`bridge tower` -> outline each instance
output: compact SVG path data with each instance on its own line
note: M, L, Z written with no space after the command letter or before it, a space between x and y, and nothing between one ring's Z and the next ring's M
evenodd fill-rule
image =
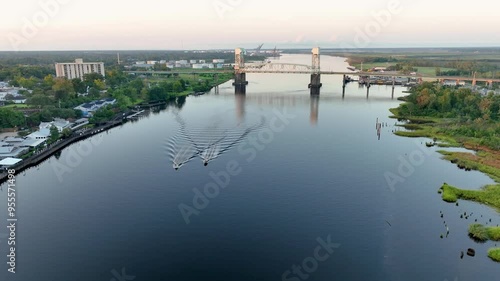
M235 63L234 67L235 73L235 77L233 85L236 87L236 92L239 93L245 93L246 91L246 85L248 85L248 81L246 79L244 56L245 51L241 48L236 48L235 51Z
M321 86L322 86L321 80L320 67L320 49L321 48L317 47L312 49L312 63L311 84L310 82L309 87L311 90L311 94L314 95L319 95Z

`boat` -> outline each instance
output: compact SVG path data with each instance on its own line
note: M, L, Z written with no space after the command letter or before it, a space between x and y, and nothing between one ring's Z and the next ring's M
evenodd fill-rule
M349 83L355 81L354 79L349 76L345 76L345 80L344 78L345 83Z

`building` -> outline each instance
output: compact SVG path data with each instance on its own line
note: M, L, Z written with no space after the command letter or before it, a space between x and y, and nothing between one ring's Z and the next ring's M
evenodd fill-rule
M443 83L444 86L456 86L458 85L456 80L444 80Z
M91 113L99 110L99 109L108 105L112 105L116 103L116 99L112 98L108 98L106 99L94 101L87 103L82 104L74 108L76 110L81 110L83 114L84 117L89 117L93 114Z
M133 67L140 68L144 68L149 69L147 68L152 68L155 66L152 64L137 64L133 65Z
M21 155L29 150L28 148L24 148L13 146L4 146L0 147L0 159L3 159L11 157L16 157L20 155Z
M96 62L84 63L82 59L76 59L74 63L55 63L56 73L56 77L66 77L67 79L71 79L78 78L82 79L85 74L93 73L97 73L105 76L104 62Z
M89 119L87 118L81 118L79 119L74 121L74 122L71 128L73 131L88 124L89 124Z
M206 68L212 69L214 68L214 64L208 63L201 63L197 64L193 64L192 67L194 69L208 69Z
M30 148L36 148L40 146L45 143L46 139L38 139L26 138L19 146L19 147Z
M71 128L72 125L73 124L68 121L63 119L58 118L54 118L54 121L50 122L41 122L39 126L40 131L41 130L45 129L49 129L49 131L51 127L54 126L58 129L59 132L61 132L66 128Z
M15 97L11 99L15 104L25 104L27 99L24 97L20 95L19 96L15 96Z
M0 143L2 147L3 146L9 146L18 144L23 142L24 140L23 138L13 137L8 137L4 138L3 142Z
M36 140L45 140L49 138L50 134L50 129L41 129L39 130L34 132L27 136L27 138L33 139Z
M22 161L22 159L16 158L12 158L8 157L10 158L6 158L0 161L0 168L5 169L14 165Z

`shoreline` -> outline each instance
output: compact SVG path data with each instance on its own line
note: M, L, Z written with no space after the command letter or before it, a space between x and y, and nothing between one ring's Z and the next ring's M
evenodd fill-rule
M441 154L443 159L447 160L461 169L478 171L483 173L492 179L495 183L500 185L500 161L496 160L500 157L500 152L494 150L485 146L475 143L471 140L466 140L460 139L455 136L438 133L436 127L445 125L446 121L441 118L428 117L418 116L414 118L404 117L398 115L397 107L389 110L393 115L388 117L395 119L408 120L410 123L401 126L409 131L394 132L394 134L401 137L412 138L429 138L432 144L442 148L463 148L474 151L474 153L468 152L455 152L443 150L436 151ZM441 141L439 144L435 141Z
M437 192L440 196L442 201L448 204L454 204L459 205L458 200L463 200L487 206L495 210L500 216L500 152L480 144L474 139L462 139L456 136L438 132L437 128L446 124L447 120L443 118L437 118L422 116L418 116L414 118L403 117L398 114L398 108L406 102L404 101L396 108L392 108L389 110L393 115L388 117L410 121L402 126L409 131L394 134L401 137L412 138L421 137L430 139L432 146L437 145L440 147L454 147L465 148L473 151L476 153L466 152L455 152L444 150L437 150L442 156L441 158L450 162L462 170L469 171L473 170L478 171L486 175L494 181L494 183L482 186L477 189L463 189L443 183L439 188ZM492 261L500 263L500 249L495 245L488 250L487 255ZM436 143L437 140L443 141L444 143ZM469 228L473 226L469 224Z
M38 154L33 155L10 167L8 169L15 170L15 175L16 175L30 168L38 165L54 155L56 153L73 144L98 134L109 130L120 125L126 124L126 120L116 121L110 122L102 126L97 127L81 135L75 135L63 140L60 140L48 149ZM7 171L2 171L0 174L0 185L4 183L8 180L8 175Z
M113 128L124 124L128 122L127 116L128 117L130 113L130 112L119 121L111 121L101 126L93 128L93 129L86 132L81 135L72 136L66 139L61 139L48 149L38 154L33 155L10 167L7 169L14 169L16 175L30 168L40 164L51 157L56 153L71 145L80 141L109 130ZM147 103L136 105L143 109L150 109L154 107L167 105L170 101L160 101L150 104L145 104ZM0 173L0 185L4 184L8 179L8 175L7 170L2 170ZM229 80L216 83L207 93L211 91L215 88L231 80L230 78ZM191 96L191 93L182 93L175 98ZM118 115L125 113L121 111Z

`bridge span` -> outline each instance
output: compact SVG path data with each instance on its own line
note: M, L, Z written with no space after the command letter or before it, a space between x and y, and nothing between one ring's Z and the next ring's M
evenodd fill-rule
M391 77L393 89L396 84L396 78L411 78L419 81L428 80L437 80L441 82L446 80L456 81L457 86L463 81L471 81L473 86L478 82L485 82L491 88L494 83L499 83L500 79L496 79L469 77L457 77L439 76L402 74L391 72L366 72L344 71L329 71L321 70L320 65L320 47L312 48L312 61L311 65L284 63L260 62L262 63L245 63L244 50L240 48L235 48L235 63L233 68L213 69L190 69L163 71L125 71L125 73L136 74L162 75L183 74L209 74L234 73L234 85L237 93L245 93L248 82L246 78L246 73L279 74L303 74L310 75L310 82L308 86L311 90L311 94L315 95L319 94L322 86L321 79L321 75L343 75L343 86L344 90L348 80L346 76L353 76L362 77L367 81L366 85L369 92L370 85L370 77Z

